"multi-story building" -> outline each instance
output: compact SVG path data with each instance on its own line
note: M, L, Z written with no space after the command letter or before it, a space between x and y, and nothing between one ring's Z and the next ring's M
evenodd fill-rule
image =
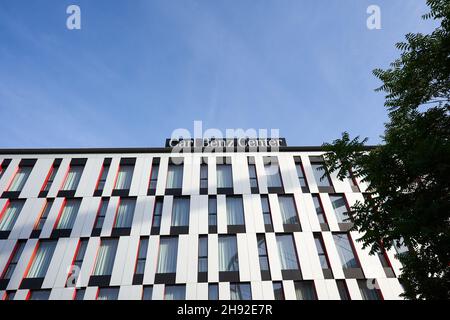
M266 140L243 140L245 150L236 150L237 140L232 141L227 150L214 150L195 148L175 152L174 142L168 141L165 148L89 149L34 149L0 150L0 300L49 299L270 299L400 299L402 288L397 278L401 268L394 249L371 256L356 239L361 235L350 229L349 207L357 201L364 201L365 184L349 174L348 180L341 181L332 173L323 177L323 171L317 170L321 165L323 151L318 147L290 147L281 139L274 144ZM208 143L220 145L217 139Z

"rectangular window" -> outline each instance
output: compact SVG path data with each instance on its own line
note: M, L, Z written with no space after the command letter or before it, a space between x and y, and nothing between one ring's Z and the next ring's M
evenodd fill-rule
M116 228L131 228L136 204L136 199L132 198L120 198L117 210L114 226Z
M344 223L351 222L347 219L349 219L349 209L345 198L344 195L340 195L334 194L336 195L330 195L330 199L332 203L333 208L338 221L338 223Z
M336 280L336 282L339 294L341 300L351 300L345 280Z
M84 169L84 165L71 165L67 174L65 180L61 189L63 191L75 191L77 188L82 175Z
M2 275L1 275L0 279L11 279L12 276L25 246L25 241L23 241L19 240L15 246L13 251L5 268Z
M98 291L97 300L117 300L118 298L119 292L119 288L99 288Z
M268 159L265 159L265 163L264 166L267 179L267 184L268 188L280 188L283 186L281 177L280 172L279 165L277 160L272 158L272 160Z
M257 175L256 166L254 163L254 159L252 159L252 162L249 158L248 171L249 169L250 186L252 190L258 190L258 184Z
M277 244L280 261L282 270L299 270L299 266L297 254L295 248L292 234L282 234L280 235L276 235Z
M358 280L358 284L361 295L364 301L365 300L382 300L382 296L380 290L376 288L375 281L374 279L366 279L362 280Z
M71 272L69 272L69 276L72 275L72 280L71 285L75 286L84 258L87 248L88 243L88 239L81 239L78 244L78 245L74 258L72 265Z
M232 168L232 164L217 164L217 188L233 188Z
M4 160L1 164L0 162L0 179L2 178L5 172L7 167L4 163L6 162Z
M103 163L103 164L99 177L96 188L96 190L101 191L104 189L106 182L107 177L109 172L110 167L110 163L111 159L105 159Z
M38 221L37 222L34 228L34 230L41 231L46 221L50 211L53 203L53 199L46 199L46 201Z
M135 274L138 275L143 275L145 270L146 259L147 255L149 238L147 237L141 237L140 240L139 246L137 259L135 269Z
M330 265L329 264L328 259L323 242L322 235L321 237L320 233L315 233L314 235L315 245L316 243L316 248L318 252L319 258L321 265L322 269L330 269Z
M317 300L317 297L313 281L295 281L294 284L296 296L297 300Z
M300 159L300 157L299 157L295 159L295 165L298 179L299 183L302 188L308 188L308 186L304 171L303 165Z
M185 197L174 197L173 200L172 213L172 217L171 226L177 227L184 226L188 226L189 224L190 199Z
M150 176L149 186L147 190L152 191L156 190L158 177L159 173L159 158L154 158L156 159L153 159L151 171Z
M333 238L343 267L344 269L355 268L359 268L359 265L348 234L342 233L333 233Z
M30 175L32 170L32 166L19 166L16 173L15 174L8 189L7 190L11 192L18 192L22 191L23 188Z
M159 251L157 271L158 274L171 273L176 273L177 258L178 246L178 237L160 237Z
M347 174L347 178L349 182L353 192L360 192L360 190L357 183L356 179L352 171L350 169Z
M278 196L279 203L281 214L283 220L283 224L286 225L290 225L295 224L299 225L299 223L297 211L293 196L285 195L283 196Z
M252 298L251 287L249 283L230 283L230 299L233 300L251 300Z
M208 270L208 237L206 236L199 236L199 240L198 247L199 245L198 254L198 272L207 272Z
M265 238L264 234L257 234L257 242L258 250L259 262L261 271L270 271L269 264L268 256Z
M270 207L269 200L267 195L261 195L261 200L262 210L263 214L264 224L268 226L272 226L272 221Z
M97 254L95 266L93 274L95 276L107 276L112 274L113 267L115 259L118 243L118 239L101 239L100 247Z
M153 286L151 285L147 285L149 286L144 286L143 289L142 300L152 300L153 292Z
M235 225L244 225L244 213L243 202L242 197L238 196L227 196L226 199L226 204L227 224L228 226Z
M181 189L182 187L183 175L183 164L169 164L168 169L166 187L168 189Z
M0 214L0 231L7 231L5 232L11 231L15 224L23 207L25 201L21 200L8 200L5 206Z
M211 195L208 199L208 222L209 226L217 226L217 201L216 197L212 196Z
M323 208L322 203L318 194L313 194L312 197L314 204L319 223L324 224L328 223L327 222L325 214Z
M208 300L218 300L219 298L219 293L218 284L214 283L209 283L208 286Z
M4 295L4 296L3 300L7 301L14 300L16 291L6 291Z
M63 204L62 212L61 212L56 225L56 229L59 230L68 230L72 229L73 226L77 216L81 201L78 199L66 199Z
M134 169L134 165L120 165L119 168L117 175L114 189L117 190L129 190L131 186L132 178Z
M237 245L237 240L235 235L220 235L218 240L219 248L219 272L228 272L235 271L233 272L239 271L239 267Z
M277 282L273 282L273 284L274 296L275 300L285 300L284 292L283 289L283 285L281 281L275 281Z
M163 198L159 198L158 196L155 201L153 216L152 227L159 230L161 222L162 213L163 205Z
M103 225L107 210L107 209L109 202L109 198L102 198L100 204L97 214L96 222L95 223L95 229L101 229Z
M31 290L29 293L28 299L26 300L49 300L51 290Z
M186 290L185 285L166 285L165 288L164 296L164 300L185 300L185 292Z
M40 241L31 262L26 278L44 278L46 274L51 261L53 256L54 251L56 247L56 241Z
M85 296L86 289L82 288L78 289L76 289L74 300L84 300L84 296Z
M330 178L328 174L323 170L322 169L323 162L312 162L311 165L314 176L318 187L328 187L332 186Z
M55 161L50 169L50 170L41 191L48 192L50 189L53 183L54 179L56 175L60 165L59 162L57 162Z
M207 163L201 163L200 168L200 189L208 189L208 167Z

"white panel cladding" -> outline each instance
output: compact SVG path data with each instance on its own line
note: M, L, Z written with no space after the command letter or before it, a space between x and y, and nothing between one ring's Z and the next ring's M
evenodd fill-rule
M335 279L345 279L340 258L335 245L333 237L331 232L322 232L322 235L325 248L327 252L331 268Z
M2 275L5 270L5 269L10 258L16 245L16 240L1 240L0 243L0 275Z
M351 186L348 180L349 179L339 180L337 176L337 171L333 171L335 172L330 172L330 177L332 181L333 186L337 194L338 193L343 193L352 192Z
M54 287L55 281L57 277L59 268L61 267L61 261L63 260L66 249L70 238L60 238L57 242L56 247L54 251L53 256L47 271L42 287L44 289L48 289ZM69 271L70 270L66 270L68 275Z
M164 294L165 288L163 284L157 284L153 286L152 299L153 300L164 300Z
M197 283L196 298L198 300L208 300L208 283Z
M163 207L161 219L160 231L160 235L169 235L170 233L171 220L173 201L173 196L164 196Z
M120 285L122 282L122 278L127 256L128 247L129 245L129 241L130 237L128 236L121 236L118 243L113 269L112 271L110 285L114 286L116 285Z
M188 268L189 246L191 245L188 240L190 240L188 235L179 235L178 240L178 253L177 258L176 279L176 283L186 283L187 281Z
M29 264L33 254L35 251L38 240L36 239L31 239L27 241L20 258L10 280L7 287L7 290L17 290L19 287L23 277L26 277L25 273Z
M320 279L316 279L315 281L314 279L314 285L317 295L318 300L330 300L330 299L325 281L325 280Z
M262 284L261 281L253 281L249 284L251 284L251 288L252 300L263 300L264 297L263 294Z
M323 280L325 284L327 289L328 297L331 300L341 300L338 288L335 280L333 279L325 279L327 280Z
M274 233L267 233L266 236L266 241L267 251L270 268L272 279L272 280L276 281L278 280L282 280L281 267L277 245L275 235Z
M300 214L300 215L304 214L303 215L307 216L310 225L311 231L317 232L321 232L321 229L318 217L315 208L312 196L308 193L304 193L302 194L298 194L298 196L302 205L302 210Z
M73 300L74 297L76 293L75 290L74 286L73 288L56 288L52 289L49 298L49 300Z
M216 234L209 234L208 237L208 282L218 282L219 269L218 246L218 235Z
M86 217L90 214L92 198L88 197L84 197L86 198L82 198L81 202L71 234L71 237L80 237L82 233Z
M208 163L208 194L216 194L217 192L217 180L216 161L216 157L214 156L209 156L207 157Z
M295 300L297 299L295 291L295 288L294 281L290 280L284 280L283 283L283 287L286 301L287 300ZM273 292L273 287L272 290Z
M310 163L308 155L302 153L301 158L302 164L304 169L307 182L311 193L318 193L318 187L313 174L313 170Z
M251 194L244 194L243 197L244 217L245 224L247 233L255 233L254 213L253 212L253 198Z
M142 292L143 290L142 286L138 285L129 285L127 286L121 286L120 289L119 293L118 300L141 300L142 298Z
M75 195L77 197L87 197L92 196L95 190L97 181L98 181L100 173L103 163L103 158L88 158L85 166L77 189Z
M152 221L153 219L153 215L155 199L155 196L145 196L143 197L138 197L138 203L143 202L144 209L143 211L142 222L140 232L141 235L150 235Z
M92 197L94 198L90 198L89 208L88 206L87 210L81 211L79 213L80 216L84 216L84 221L82 229L80 235L82 237L89 237L91 234L94 227L94 225L100 205L101 201L101 197Z
M267 180L265 172L264 165L262 157L258 155L259 156L255 156L255 166L257 174L257 176L259 191L262 194L267 194L268 192L267 184Z
M98 250L100 245L100 237L90 237L88 244L79 276L77 280L77 287L85 287L89 284L89 279L94 269L95 264ZM86 301L86 294L85 299ZM87 295L87 290L86 293Z
M382 291L383 299L386 300L404 300L404 298L400 295L403 293L403 289L400 283L397 278L378 278L377 281L381 291Z
M66 244L64 254L60 262L60 265L57 274L56 278L53 284L53 287L60 288L65 287L67 282L67 284L75 287L76 283L75 281L79 279L81 270L74 270L75 272L72 277L71 281L68 281L69 272L75 257L76 252L78 248L79 243L79 238L66 238Z
M9 186L17 170L18 166L20 162L20 159L12 159L12 160L5 171L0 181L0 193L3 193Z
M129 192L129 196L138 196L140 191L141 181L143 177L144 171L143 173L145 159L143 158L137 158L135 164L131 183Z
M186 285L186 294L185 296L186 300L196 300L197 298L197 285L196 283L188 282Z
M227 225L226 206L226 199L225 195L217 195L217 227L218 233L227 233Z
M147 252L145 268L144 273L143 284L153 284L154 282L157 264L159 247L159 236L151 235L149 238L149 242L148 246L149 250ZM154 292L153 293L153 297L155 297L155 290L157 286L155 285L153 288Z
M252 281L260 281L261 279L261 274L260 269L258 252L257 243L257 238L255 233L248 233L247 236L248 253L249 259L250 276Z
M28 234L25 238L29 236L33 228L37 218L42 208L40 205L44 199L31 198L26 200L24 205L13 227L9 236L9 239L17 239L21 238L22 231L26 228L28 232ZM30 222L30 217L34 218Z
M357 184L359 188L362 193L367 192L368 187L369 185L366 181L362 181L362 178L360 177L355 177Z
M401 271L402 266L400 262L397 258L397 253L394 247L389 248L391 249L386 250L389 260L394 271L396 276L398 277L400 276L402 272Z
M139 196L138 196L136 200L136 203L134 212L133 221L132 219L131 235L140 235L143 224L144 215L146 214L146 206L145 197Z
M185 195L189 195L193 193L194 186L192 184L192 170L193 164L192 155L190 154L185 154L183 158L183 173L182 190L182 194Z
M105 218L104 221L101 232L101 236L103 237L110 236L112 231L116 215L120 197L111 197L109 200Z
M197 154L193 154L192 157L191 176L191 180L190 178L191 184L189 194L194 195L198 195L200 190L200 170L201 156Z
M251 192L250 190L249 171L248 173L247 157L244 155L240 155L236 154L231 158L232 162L233 187L235 194L248 194Z
M128 246L124 263L124 267L121 285L132 285L133 279L137 258L140 243L140 239L139 235L133 235L129 237ZM155 248L150 248L153 250Z
M340 231L340 230L336 216L329 196L327 193L320 193L320 198L322 202L324 212L330 229L330 231Z
M55 198L60 190L68 172L71 160L71 158L63 158L58 169L52 184L47 195L48 198Z
M30 198L37 197L39 194L51 167L54 159L38 159L35 164L32 171L23 188L20 194L20 198Z
M14 298L14 300L26 300L28 296L29 292L29 290L28 289L24 289L22 290L18 290L15 295Z
M297 215L298 215L302 231L311 231L311 228L307 213L306 212L306 208L302 199L300 195L301 194L294 194L294 198L297 211Z
M252 194L247 196L251 199L252 205L254 227L254 231L258 233L262 233L265 232L264 220L263 216L262 209L261 199L259 194Z
M297 178L295 164L291 155L284 154L280 153L278 156L279 166L283 183L284 189L286 193L294 193L295 191L300 192L300 188L298 188L298 182L296 183Z
M188 222L189 220L189 234L199 234L198 230L199 224L198 219L199 221L199 196L194 195L190 197L190 202L189 217Z
M64 198L58 198L54 199L53 203L47 218L42 229L40 236L40 238L49 238L55 226L58 216L62 209Z
M137 195L141 196L145 196L147 195L150 179L151 170L152 165L153 157L147 157L145 158L141 158L143 163L142 166L142 172L141 174L142 176L140 180L139 189ZM138 160L140 159L139 157Z
M363 300L358 284L356 279L345 279L347 286L351 300Z
M201 195L199 196L195 196L196 201L197 203L196 207L198 224L197 230L199 234L207 234L208 232L209 219L208 218L208 195Z
M168 164L168 160L169 160L167 155L160 157L160 160L158 176L158 177L156 189L156 195L164 195L165 191L167 176Z
M362 203L364 202L364 198L362 194L360 193L352 193L351 191L346 193L345 192L345 197L347 201L349 206L351 207L355 205L358 200L361 204Z
M295 232L294 235L295 243L300 264L303 279L307 280L318 279L323 279L323 273L321 267L320 262L317 251L315 247L314 239L311 232Z
M85 293L83 300L96 300L97 298L98 291L98 287L87 287Z
M274 296L273 285L272 281L262 281L261 283L262 293L263 295L262 300L274 300Z
M230 283L228 282L219 282L219 300L230 300Z
M115 186L116 178L118 173L120 162L120 157L113 157L111 161L111 162L107 176L104 187L102 195L106 197L110 197Z
M279 203L278 198L276 194L269 194L268 196L271 214L273 226L275 232L284 232L282 216L281 215Z
M380 261L377 255L369 255L369 248L362 250L362 242L356 240L360 238L363 235L355 231L350 232L353 244L356 251L357 256L361 264L361 268L363 269L364 275L368 278L372 278L385 277L385 273Z
M197 234L191 234L187 235L187 247L188 253L186 258L187 270L187 277L186 282L191 283L195 283L197 282L198 268L198 238ZM208 245L209 247L209 242Z
M251 280L249 259L248 250L247 235L242 233L238 233L237 236L238 259L239 263L239 275L240 281L249 281Z
M300 183L298 177L296 165L294 159L294 154L290 154L285 156L285 165L288 169L289 173L289 176L292 182L292 192L295 193L302 193L302 191Z

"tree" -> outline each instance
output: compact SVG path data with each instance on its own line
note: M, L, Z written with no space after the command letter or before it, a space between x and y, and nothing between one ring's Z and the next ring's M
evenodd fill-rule
M430 12L422 18L435 20L440 25L430 34L406 34L406 41L395 44L402 54L386 70L376 69L372 73L383 82L376 91L384 91L389 118L382 139L383 143L372 148L366 146L367 139L351 138L345 131L341 138L323 145L326 152L323 168L329 171L336 171L340 179L347 178L349 170L368 184L367 195L364 202L357 202L350 210L355 229L363 234L359 240L372 254L404 243L409 251L397 255L403 266L400 280L405 290L404 297L411 299L450 299L450 101L450 2L446 0L427 0Z

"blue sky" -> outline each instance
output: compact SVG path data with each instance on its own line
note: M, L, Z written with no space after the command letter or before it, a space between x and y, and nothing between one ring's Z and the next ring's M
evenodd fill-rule
M0 109L2 117L0 148L21 147L94 147L161 146L177 127L193 131L193 120L202 120L204 128L278 129L289 145L318 145L337 138L344 129L352 134L370 137L369 143L379 143L386 118L383 94L374 92L379 83L370 72L376 67L385 67L399 54L393 45L408 32L430 32L433 23L420 21L420 16L427 11L425 0L187 0L124 0L118 1L94 0L1 0L0 5ZM66 29L66 7L75 3L81 7L82 30ZM366 26L367 8L371 3L381 7L382 30L368 30Z

